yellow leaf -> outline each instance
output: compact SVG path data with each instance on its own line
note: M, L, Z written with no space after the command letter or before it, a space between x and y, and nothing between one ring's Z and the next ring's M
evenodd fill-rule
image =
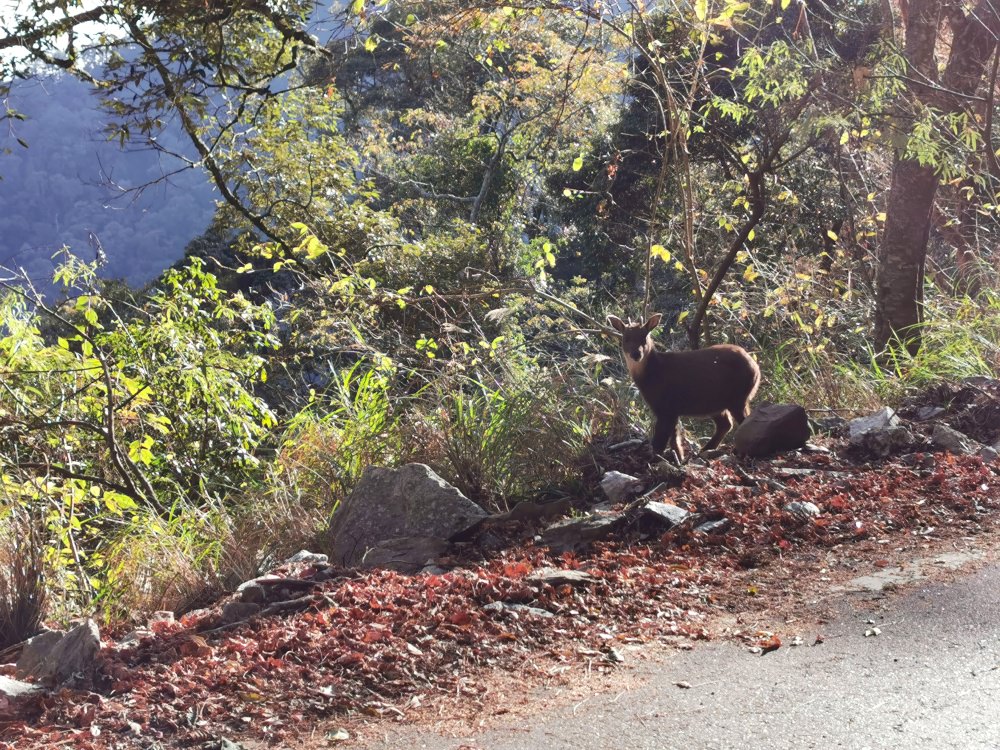
M662 259L665 262L669 262L672 256L670 252L663 246L658 244L653 244L650 249L650 254L655 257Z
M848 143L849 139L849 133L846 131L844 131L840 139L840 145L844 145Z
M834 241L836 241L839 239L838 234L831 230L827 230L826 234L828 238Z
M583 164L583 154L577 156L574 160L572 164L572 168L574 172L581 171Z
M708 12L708 0L695 0L694 9L697 20L703 22L706 20Z

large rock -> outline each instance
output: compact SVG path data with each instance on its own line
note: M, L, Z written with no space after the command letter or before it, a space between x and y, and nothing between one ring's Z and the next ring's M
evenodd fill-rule
M488 517L485 511L423 464L409 464L397 469L368 467L354 489L334 515L327 532L327 543L332 562L352 566L361 563L368 551L391 539L410 536L432 537L447 540L468 530Z
M17 664L17 676L33 678L36 682L47 685L56 685L67 681L78 674L87 675L93 670L100 647L100 636L97 624L89 619L66 633L57 633L58 639L47 632L30 640L25 644Z
M758 407L746 418L736 431L734 439L734 453L750 457L762 457L803 448L811 435L808 418L804 407L792 404L766 404Z

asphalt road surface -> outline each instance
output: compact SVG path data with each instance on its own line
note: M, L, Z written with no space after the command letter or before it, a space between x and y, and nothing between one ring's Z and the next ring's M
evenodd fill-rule
M630 668L621 690L598 693L533 715L500 716L486 731L449 727L446 736L425 728L399 727L362 746L374 750L535 750L607 750L852 748L1000 749L1000 566L994 563L979 569L911 584L873 603L870 595L847 592L832 599L837 616L822 626L823 643L782 648L760 657L738 643L701 644L692 651L664 653Z

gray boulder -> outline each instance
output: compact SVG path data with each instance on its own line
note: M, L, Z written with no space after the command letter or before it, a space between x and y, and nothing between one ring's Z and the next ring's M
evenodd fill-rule
M793 404L766 404L758 407L746 418L736 431L734 439L734 454L752 457L762 457L803 448L811 435L808 417L804 408Z
M432 537L447 540L472 528L488 517L485 511L423 464L409 464L397 469L368 466L352 493L341 503L328 528L326 538L332 563L352 566L361 563L368 551L391 539L410 536Z
M970 455L980 452L984 447L975 440L956 430L942 423L936 423L931 436L932 445L940 449L952 453L962 455Z
M66 633L56 633L56 638L46 632L27 642L17 663L17 674L21 677L31 678L39 683L47 685L57 685L67 681L77 674L87 675L93 670L100 647L100 636L98 626L93 620L88 619Z

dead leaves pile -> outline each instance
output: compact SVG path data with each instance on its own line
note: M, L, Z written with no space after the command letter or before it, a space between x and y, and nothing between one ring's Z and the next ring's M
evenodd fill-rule
M261 618L229 631L199 635L209 615L194 613L159 629L133 647L113 646L105 650L99 675L89 690L66 690L20 705L16 715L0 716L0 746L23 748L63 744L79 748L181 746L231 732L277 741L294 736L322 717L354 711L393 716L437 694L466 695L475 700L492 668L547 669L585 659L610 670L622 643L709 637L704 618L737 569L750 567L810 546L832 547L872 537L978 531L1000 507L1000 477L978 459L938 455L921 457L913 467L897 463L870 468L841 467L831 455L813 455L779 467L766 463L742 474L718 462L692 471L681 485L656 498L697 512L699 521L726 520L706 534L688 523L663 535L632 527L621 538L581 553L556 556L534 545L534 529L522 529L520 543L490 554L471 547L461 566L441 575L407 576L389 571L353 572L316 584L317 606L295 615ZM596 580L552 585L529 579L532 572L544 567L585 570ZM822 513L811 521L783 510L792 500L815 503ZM298 574L308 578L317 571L308 567ZM505 603L499 610L483 608L494 602Z

